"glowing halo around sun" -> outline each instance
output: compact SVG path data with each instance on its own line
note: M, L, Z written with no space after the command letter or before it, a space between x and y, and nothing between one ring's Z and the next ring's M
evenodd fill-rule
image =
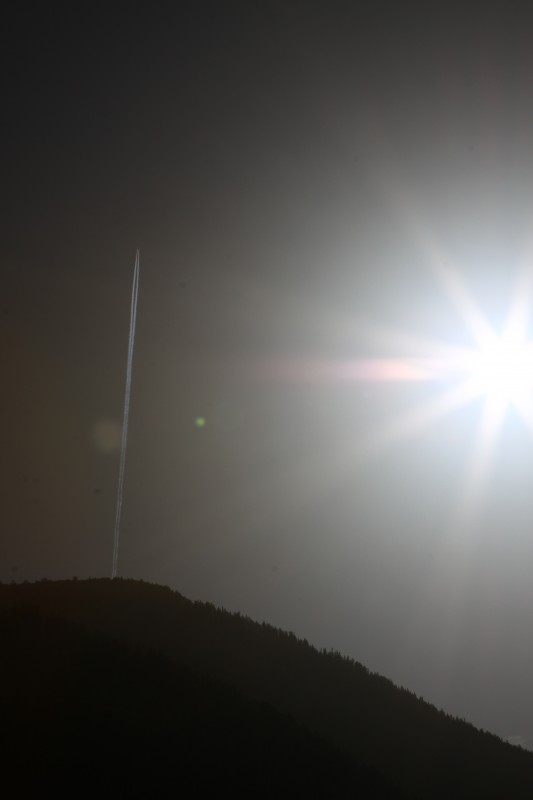
M528 336L529 318L528 310L529 282L522 280L513 299L506 323L501 333L494 330L468 292L455 271L448 266L436 269L466 328L473 338L472 346L464 348L443 358L440 371L451 377L451 388L434 405L436 413L429 412L427 407L416 410L412 416L410 429L403 424L402 434L416 434L441 417L477 399L483 401L475 444L466 465L457 506L453 514L452 528L458 532L475 529L492 463L494 450L506 417L511 411L516 413L533 432L533 342ZM396 430L401 429L401 423L396 423Z
M453 526L457 532L475 524L493 459L494 449L507 416L512 413L520 417L533 434L533 341L530 337L529 298L533 281L527 277L517 288L506 323L500 333L494 328L471 297L456 271L448 264L444 267L434 260L431 265L471 337L471 344L459 346L377 326L373 322L368 330L375 351L377 343L384 352L381 358L326 359L298 358L293 360L284 358L270 361L267 367L267 376L279 381L327 384L337 383L378 384L385 388L387 384L414 383L434 384L435 392L424 393L424 401L382 420L378 427L360 432L356 443L347 441L328 465L330 480L343 468L352 469L355 464L362 464L397 444L415 439L441 420L471 403L480 402L480 416L474 445L465 465L465 473L460 482L460 493ZM388 345L393 352L403 351L403 357L392 357L386 353ZM323 458L320 482L324 484L325 463Z

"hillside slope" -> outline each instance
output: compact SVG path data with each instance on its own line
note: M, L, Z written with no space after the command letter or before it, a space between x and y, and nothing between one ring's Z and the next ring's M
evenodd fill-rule
M202 603L193 603L170 589L134 581L101 579L0 586L0 607L31 605L46 614L66 616L129 644L140 642L201 673L237 688L251 698L265 702L326 738L361 762L380 770L388 780L420 798L466 798L530 799L533 785L533 755L443 713L380 676L371 674L361 665L337 654L320 652L295 636Z
M24 797L40 797L49 793L79 797L100 795L102 789L124 796L155 797L168 795L252 797L299 796L349 798L353 800L400 800L405 797L372 769L359 766L350 758L270 707L248 699L229 687L200 675L168 658L142 648L115 643L101 634L91 633L73 621L43 616L34 609L0 609L0 639L4 651L0 664L0 762L3 787Z

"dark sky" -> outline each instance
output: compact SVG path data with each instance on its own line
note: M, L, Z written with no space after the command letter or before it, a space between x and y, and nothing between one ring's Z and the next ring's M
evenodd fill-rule
M490 448L483 437L484 396L439 415L449 380L395 380L410 358L433 356L432 343L470 347L473 335L449 285L463 288L497 331L517 298L527 304L530 292L515 283L531 274L533 199L533 50L526 4L477 4L385 2L196 2L185 3L15 4L2 15L0 314L1 434L0 580L110 575L132 276L136 247L142 255L119 574L168 584L181 592L289 629L318 645L341 650L449 711L497 733L533 746L533 581L533 439L525 417L510 406Z

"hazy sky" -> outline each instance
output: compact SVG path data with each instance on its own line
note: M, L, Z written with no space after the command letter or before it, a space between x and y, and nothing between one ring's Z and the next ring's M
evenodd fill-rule
M476 348L475 309L499 332L519 300L527 311L533 252L533 51L525 4L492 4L480 15L468 4L374 2L122 3L70 8L16 4L2 25L2 173L0 337L2 435L1 439L0 580L110 575L131 288L136 247L142 254L119 574L164 583L184 593L295 631L317 645L338 649L447 710L494 732L533 744L533 580L533 438L528 420L511 405L498 425L483 393L467 402L442 362L442 347ZM526 312L525 337L533 334Z

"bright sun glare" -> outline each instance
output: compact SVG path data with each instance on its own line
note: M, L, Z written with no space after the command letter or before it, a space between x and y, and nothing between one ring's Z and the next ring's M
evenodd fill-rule
M425 359L417 360L423 376L425 362L429 366L423 379L439 383L444 377L444 389L436 392L434 399L393 420L389 428L380 439L380 447L415 436L439 420L476 399L484 399L481 409L476 441L466 467L462 488L461 514L464 519L474 520L490 470L497 441L507 414L512 411L533 431L533 342L530 338L530 298L532 286L532 277L524 274L516 289L505 326L499 335L494 329L470 295L456 271L448 265L443 267L432 264L436 272L473 341L470 347L450 348L444 343L417 340L417 351L424 353Z
M360 461L372 457L394 445L415 438L447 416L473 402L481 400L480 415L473 447L465 466L458 509L459 529L474 522L493 461L495 447L507 415L513 412L533 433L533 341L530 337L530 298L533 294L533 274L524 274L516 288L507 319L501 333L495 330L471 296L453 266L438 258L429 258L430 265L456 309L463 324L471 338L471 345L456 346L412 335L400 330L393 331L371 324L366 333L378 344L397 353L399 348L406 354L402 358L388 356L337 362L323 362L314 360L277 363L274 368L278 377L296 380L341 381L372 383L424 382L434 384L436 392L424 393L425 401L392 416L358 438L356 458Z
M458 529L475 522L494 458L496 446L507 416L514 415L533 433L533 340L531 336L533 285L533 269L520 274L505 323L500 332L495 328L469 293L458 272L433 246L427 246L428 264L455 308L471 342L460 346L369 323L361 325L362 332L372 341L372 349L383 348L383 357L333 361L316 359L276 360L271 364L272 374L281 380L391 384L396 383L432 383L436 391L421 393L421 402L381 420L375 428L370 427L358 436L356 449L336 453L339 465L365 461L399 443L415 439L441 420L477 400L480 407L472 449L468 456L464 474L461 479L461 497L458 502ZM403 357L387 355L387 351L397 354L401 350Z
M533 350L532 345L523 339L511 340L505 337L499 338L495 337L490 340L473 355L471 368L473 381L479 393L496 402L508 405L523 406L532 392L533 386Z

